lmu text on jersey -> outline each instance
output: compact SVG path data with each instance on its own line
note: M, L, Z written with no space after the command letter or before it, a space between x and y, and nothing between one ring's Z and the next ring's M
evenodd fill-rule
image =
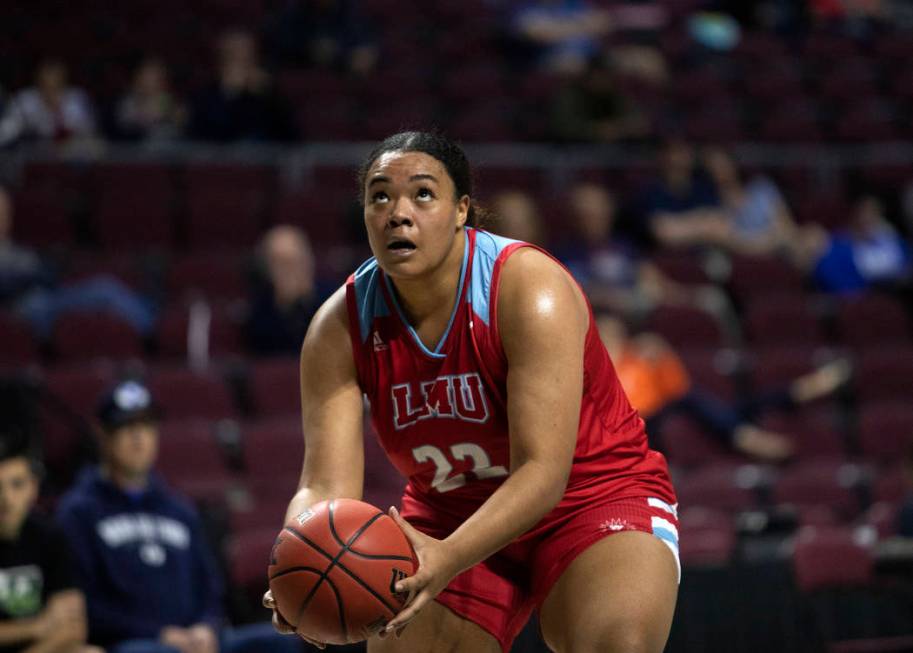
M421 420L436 418L449 418L478 423L486 423L489 418L489 410L482 381L477 373L441 376L434 380L393 385L391 390L394 412L394 426L398 431L410 426Z

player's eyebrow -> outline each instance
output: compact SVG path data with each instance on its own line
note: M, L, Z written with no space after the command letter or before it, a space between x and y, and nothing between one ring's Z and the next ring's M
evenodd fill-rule
M411 182L419 180L429 180L439 184L439 180L433 175L426 173L420 173L410 176L409 181ZM374 177L369 181L368 186L369 188L377 183L384 183L392 181L389 177L383 175L379 175Z

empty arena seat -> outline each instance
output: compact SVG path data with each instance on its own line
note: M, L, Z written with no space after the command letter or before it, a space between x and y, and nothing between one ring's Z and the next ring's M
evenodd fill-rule
M729 368L735 364L734 352L728 350L722 351L716 347L696 346L681 347L678 352L694 385L726 401L734 399L735 391Z
M838 527L826 528L807 527L800 530L796 539L793 557L794 572L799 589L805 592L837 587L866 585L873 581L874 559L870 550L856 541L852 530Z
M167 277L167 286L172 298L179 300L195 297L201 295L211 300L231 300L244 298L248 294L243 271L246 261L245 254L226 252L210 252L182 256L171 264Z
M908 399L866 401L861 405L859 415L859 442L861 450L866 457L884 462L892 462L903 456L913 444L913 407Z
M725 566L731 561L736 547L737 539L732 516L725 512L702 507L682 508L679 514L679 528L680 556L684 568Z
M756 345L785 345L811 348L824 344L824 334L822 326L815 312L810 306L805 296L800 294L773 294L753 298L746 306L743 321L749 339Z
M227 545L226 549L229 577L233 584L241 588L248 597L259 600L268 588L268 582L266 572L266 566L270 558L270 553L279 530L279 524L274 527L236 533L232 536Z
M827 458L801 460L783 470L773 487L772 497L775 505L792 507L799 510L811 506L826 506L835 510L842 518L847 520L856 516L860 509L860 499L857 492L863 474L858 466Z
M166 247L174 243L174 192L171 173L167 166L160 164L109 164L95 166L91 173L95 199L92 214L92 224L95 237L103 247L112 251L124 248L135 249L145 249L149 247Z
M142 337L131 324L115 315L104 312L80 312L67 312L57 318L52 335L52 343L55 354L61 361L70 362L88 361L96 359L104 359L119 360L142 357L144 352Z
M262 417L270 417L286 415L299 416L301 408L300 397L300 368L298 358L284 357L253 361L249 370L248 381L251 401L255 412Z
M695 506L726 511L738 511L748 509L757 505L759 488L764 484L764 475L758 466L741 464L711 464L694 470L676 480L676 491L680 508L685 509Z
M300 473L303 459L303 436L300 416L294 415L289 417L267 419L245 423L242 434L243 441L244 463L248 478L269 478L273 475L284 476L292 476Z
M803 294L804 285L803 276L789 264L781 259L770 257L734 256L731 260L731 270L729 284L737 299L747 304L759 298L774 295L790 296Z
M234 478L227 465L227 460L218 442L212 420L192 418L188 419L167 419L160 424L159 452L156 467L165 479L181 492L194 500L222 504L226 499L226 493Z
M853 348L875 348L888 344L912 344L909 318L900 302L887 295L875 294L865 294L860 296L841 300L837 308L837 327L842 341Z
M240 355L244 352L242 330L242 317L234 306L229 305L200 303L196 305L176 305L168 307L160 316L156 332L157 350L159 357L165 359L187 359L190 338L199 338L201 345L205 342L205 349L209 357L217 358ZM191 316L198 321L193 328L201 330L191 332Z
M190 164L185 170L187 213L185 227L185 236L190 247L196 249L212 249L220 247L249 247L256 239L264 223L270 195L275 191L274 169L264 166L217 164Z
M15 209L13 228L13 236L17 242L32 246L43 247L54 245L66 245L74 242L76 233L72 215L72 203L64 196L60 195L58 190L52 188L27 186L15 194L13 201Z
M874 400L911 400L911 387L910 383L913 378L913 345L885 346L864 351L856 359L856 366L854 372L854 390L858 398L863 401Z
M20 367L37 362L38 348L32 333L31 325L10 313L0 311L0 342L4 343L0 349L0 369Z
M645 323L645 330L655 332L667 339L675 347L718 347L723 345L723 334L719 323L715 317L704 310L691 306L660 306L651 312Z
M315 246L337 244L346 240L353 225L349 222L350 218L349 212L355 200L354 181L350 180L349 196L340 199L335 192L328 197L316 189L283 192L277 199L275 217L275 222L279 224L290 224L304 229Z
M228 388L224 380L214 372L195 372L185 367L155 367L148 373L148 383L150 391L162 407L166 419L179 419L196 418L216 420L235 417L237 412Z

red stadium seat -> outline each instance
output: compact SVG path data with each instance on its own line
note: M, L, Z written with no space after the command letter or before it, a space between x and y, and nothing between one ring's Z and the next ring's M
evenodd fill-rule
M861 401L876 400L910 401L911 389L910 383L913 378L913 345L900 345L896 346L888 346L867 350L857 357L854 382L854 389L857 396Z
M889 539L897 535L898 517L901 507L901 502L889 502L879 501L871 506L865 513L862 519L862 523L875 529L879 540Z
M739 511L749 509L756 506L758 502L757 490L763 483L764 476L759 467L752 465L716 464L696 469L676 481L676 490L680 508L686 509L696 506L725 511Z
M723 334L719 322L711 315L705 311L695 307L683 306L660 306L651 313L645 324L645 330L656 332L668 340L675 348L690 347L719 347L723 345Z
M51 245L72 244L75 239L75 228L71 216L72 210L71 203L54 188L27 186L16 194L13 200L15 213L13 227L13 236L16 241L32 246L43 247Z
M270 528L238 533L232 537L227 546L227 558L229 577L234 585L243 589L244 593L252 599L261 597L268 588L268 581L266 571L270 557L270 553L279 530L280 525Z
M701 507L684 508L680 513L679 521L680 543L680 554L682 565L687 568L702 567L716 567L728 565L732 558L736 547L736 534L732 516L724 512Z
M823 328L804 296L799 294L781 294L758 297L747 304L744 317L744 323L748 337L757 346L768 346L772 345L814 347L824 344Z
M179 300L193 298L201 295L211 300L233 300L246 298L247 288L243 273L245 254L221 253L212 252L184 256L174 261L169 269L167 286L171 297Z
M675 282L686 284L705 284L710 282L706 269L702 260L693 253L659 252L651 257L651 262L665 275Z
M766 295L799 295L803 292L804 282L802 275L786 262L780 259L768 257L733 256L732 261L732 266L729 283L736 298L746 303Z
M301 408L300 396L299 363L298 358L276 358L253 362L249 374L249 384L251 401L256 414L262 417L271 417L287 415L299 416Z
M905 311L900 302L885 295L867 294L857 297L843 300L838 307L837 318L837 326L843 343L855 348L877 348L887 344L913 344L911 327Z
M112 251L124 249L145 249L151 246L165 248L173 243L173 231L174 196L171 172L164 164L111 164L96 166L92 172L95 199L92 220L94 232L98 241L103 247Z
M281 418L268 419L245 423L243 431L244 464L249 479L267 479L273 476L286 477L297 475L301 471L303 456L303 440L300 414Z
M103 312L70 312L57 318L52 337L53 349L60 360L70 362L90 361L96 359L105 359L120 360L132 358L141 358L143 354L143 344L141 336L129 323L114 315Z
M900 503L905 498L911 481L902 465L893 463L889 466L878 470L872 480L872 496L875 501L879 502Z
M3 345L0 349L0 370L7 368L11 369L36 363L38 356L38 348L32 333L30 325L10 313L0 312L0 341Z
M212 421L207 419L167 419L161 423L157 469L168 482L194 500L221 504L226 501L226 493L231 485L232 475L228 468L226 458L218 442Z
M683 347L678 352L694 384L724 400L733 400L735 393L733 382L725 366L734 364L734 360L727 360L735 355L729 351L722 351L717 347Z
M200 338L199 343L205 343L205 350L210 357L222 357L242 354L244 350L243 343L241 317L233 306L200 304L193 306L171 306L164 311L159 320L157 330L158 356L164 359L187 359L189 338ZM194 315L200 330L191 332L191 315Z
M181 367L164 367L151 370L148 377L148 383L151 393L162 406L166 419L184 419L195 418L216 420L236 417L237 411L226 383L214 373L197 373Z
M830 229L843 227L849 219L850 213L850 208L845 198L838 192L831 190L822 190L820 191L807 192L799 196L793 206L797 221L801 223L814 223Z
M830 459L809 460L795 464L784 470L774 485L772 497L775 504L781 506L791 506L797 510L817 506L825 506L833 509L844 519L854 518L859 513L860 503L857 488L861 480L861 472L857 466Z
M289 224L300 227L306 231L313 244L317 246L338 244L346 240L349 216L348 212L355 200L355 179L349 179L349 197L337 198L335 193L329 198L316 189L281 193L277 201L275 222L279 224Z
M797 584L801 591L808 592L824 589L838 587L868 585L873 579L874 562L871 552L865 547L857 543L851 530L839 528L810 528L800 530L796 542L793 558L794 568Z
M839 422L830 405L817 408L803 408L793 413L777 413L766 415L759 421L759 425L766 429L789 435L796 448L795 455L798 461L818 457L824 457L832 459L840 459L846 457L846 447L843 434L838 427Z
M913 410L908 397L906 399L874 401L865 402L860 408L859 423L860 446L864 455L869 458L885 462L892 462L903 456L913 444Z
M272 168L247 165L210 164L192 164L185 169L188 214L185 227L187 241L190 247L196 249L212 249L220 247L247 247L255 241L264 223L269 198L275 190L275 180Z

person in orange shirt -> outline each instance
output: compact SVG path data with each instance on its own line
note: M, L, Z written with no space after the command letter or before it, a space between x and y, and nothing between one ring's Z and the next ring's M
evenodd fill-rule
M609 353L629 400L647 424L647 431L651 439L662 440L662 422L671 414L686 414L705 427L707 431L739 452L760 460L775 462L790 458L795 448L789 436L760 428L750 420L751 415L774 405L792 408L833 392L849 378L850 370L847 361L841 359L827 364L792 381L786 388L755 399L745 406L736 407L713 395L693 382L680 357L662 337L654 333L642 333L631 337L624 322L616 317L604 314L597 319L601 338ZM660 441L650 445L662 449Z

